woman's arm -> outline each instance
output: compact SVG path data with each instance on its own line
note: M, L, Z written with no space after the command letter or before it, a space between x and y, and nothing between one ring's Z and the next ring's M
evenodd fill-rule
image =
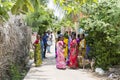
M39 43L39 40L36 40L33 44L34 48L35 47L37 46L35 45Z

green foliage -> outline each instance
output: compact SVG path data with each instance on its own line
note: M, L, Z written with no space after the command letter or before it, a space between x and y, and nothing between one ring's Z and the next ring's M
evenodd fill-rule
M9 1L3 2L1 0L0 5L0 22L2 22L8 19L9 17L8 13L7 13L11 8L13 5L13 3L11 2L7 2Z
M34 58L34 52L31 51L29 54L31 60L32 59Z
M0 23L2 20L2 22L6 20L8 20L9 17L8 12L10 11L14 14L18 14L23 13L24 14L30 11L33 12L34 10L34 9L30 1L28 0L14 0L8 1L10 0L4 0L2 1L0 0Z
M21 65L20 67L21 63L19 66L19 64L11 63L11 65L9 65L9 70L8 68L7 75L9 76L9 80L22 80L26 74L27 73L27 69L23 68L25 69L21 68ZM4 77L3 80L6 80L6 77Z
M11 77L10 76L11 79L9 80L21 80L22 78L21 74L19 70L19 67L17 65L13 64L10 66L10 71L9 72L11 73L9 73Z
M75 14L80 12L81 10L81 5L85 4L86 3L94 3L92 2L97 3L99 1L97 0L73 0L75 1L71 0L54 0L55 3L59 3L63 9L67 11L68 14L75 13Z
M117 1L105 1L103 2L102 2L98 4L93 4L91 5L87 4L84 6L83 7L83 13L89 16L87 17L89 18L82 19L81 22L81 26L88 32L89 36L87 38L87 44L91 47L91 51L89 56L91 57L95 57L96 59L96 66L101 67L105 69L109 68L108 67L119 63L120 59L120 48L119 50L120 44L120 7L119 7L116 5Z
M52 11L48 10L46 10L46 9L42 4L41 6L39 2L36 3L40 5L37 7L35 7L35 12L31 13L28 13L26 19L27 24L33 28L34 29L36 29L37 27L39 34L41 34L46 31L46 30L52 26L52 22L54 18L53 15Z
M31 11L32 13L34 10L34 9L30 1L28 0L17 0L11 10L12 13L15 14L23 13L24 14L27 12Z

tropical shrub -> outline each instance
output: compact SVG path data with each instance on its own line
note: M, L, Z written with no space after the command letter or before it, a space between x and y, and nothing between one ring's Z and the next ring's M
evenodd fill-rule
M13 3L8 1L0 1L0 22L2 22L8 19L9 17L8 13L7 13L11 8L13 5Z
M117 6L117 0L115 1L111 1L105 1L101 2L98 4L87 4L83 5L83 9L82 10L85 15L87 15L87 18L81 19L80 24L80 26L84 28L89 35L88 35L87 39L87 43L90 47L91 51L90 49L89 57L95 57L96 61L96 65L97 67L101 67L105 69L113 65L119 64L120 62L120 31L120 7Z
M52 26L52 21L54 17L53 16L52 10L51 12L50 10L46 8L45 2L47 1L43 0L34 0L36 1L31 0L31 4L32 3L34 8L34 12L32 12L28 13L26 18L27 26L28 24L31 28L32 26L33 31L37 31L40 35L41 34L46 31L46 30Z

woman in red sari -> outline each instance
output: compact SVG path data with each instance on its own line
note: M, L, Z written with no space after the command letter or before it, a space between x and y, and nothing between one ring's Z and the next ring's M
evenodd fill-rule
M78 68L77 55L78 57L78 50L77 46L78 48L76 38L76 33L72 33L72 40L70 44L70 60L69 67L71 68L75 68L73 69Z

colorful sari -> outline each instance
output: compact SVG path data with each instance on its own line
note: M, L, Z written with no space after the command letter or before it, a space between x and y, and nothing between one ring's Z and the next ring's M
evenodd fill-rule
M65 49L64 56L67 60L68 54L68 39L64 38L64 42L66 46Z
M34 59L35 65L36 67L41 65L42 63L42 58L41 51L40 46L41 48L39 40L37 40L34 42L35 50L34 55Z
M62 41L58 41L56 47L57 45L57 54L56 63L56 67L59 69L65 69L66 68L66 64L64 54L64 42Z
M77 51L78 47L77 49L77 43L76 39L75 39L71 41L70 46L70 58L69 67L72 68L78 68L77 55L78 57L78 49Z
M79 44L81 40L82 39L78 38L76 39L77 43L77 48L78 56L80 54L79 45Z
M81 39L78 38L76 39L78 44L79 46L79 44L81 40Z
M78 56L78 62L80 67L82 63L82 59L80 59L80 57L81 55L84 59L86 56L86 43L85 39L82 39L79 44L79 50L80 52Z
M69 35L68 44L68 54L67 61L67 65L69 65L69 61L70 55L70 44L72 40L70 36Z
M86 53L86 40L84 39L82 39L79 44L79 49L81 53L82 57L84 57L85 59Z

